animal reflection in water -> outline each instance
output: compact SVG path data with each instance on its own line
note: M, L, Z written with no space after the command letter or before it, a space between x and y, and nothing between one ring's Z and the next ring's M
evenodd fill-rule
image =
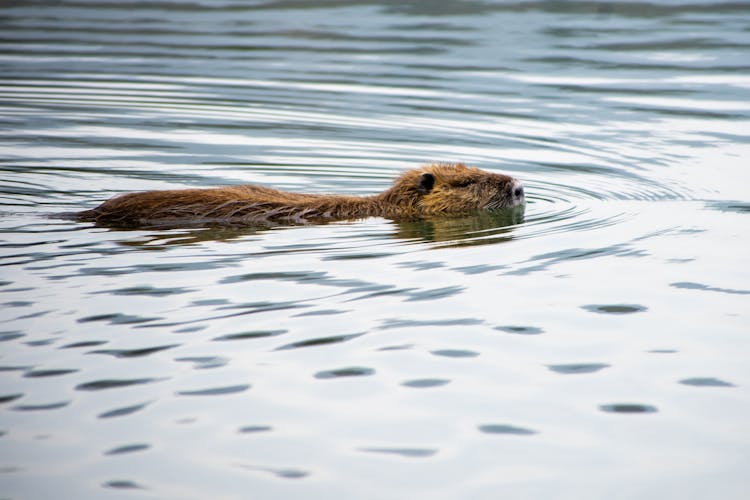
M75 214L79 220L115 227L185 227L191 225L211 223L254 226L313 224L341 220L353 220L371 217L382 217L398 221L404 221L438 217L467 215L523 207L526 200L521 182L510 176L485 171L459 164L431 164L405 172L395 180L392 186L379 194L363 196L293 193L255 185L231 186L216 188L151 191L121 195L106 201L97 207Z
M524 206L519 206L511 209L489 212L482 212L471 215L448 217L434 217L412 220L390 221L388 231L383 233L383 238L392 238L409 242L421 242L438 243L440 247L483 245L513 240L513 227L524 222ZM168 231L159 230L149 231L142 239L121 241L122 245L154 250L161 247L219 241L231 241L273 230L285 229L281 227L263 226L257 227L222 224L212 225ZM319 249L321 244L311 244L309 250ZM127 228L115 228L120 231ZM366 234L371 235L369 228ZM298 248L298 252L306 248ZM330 225L324 222L323 226Z
M471 215L456 217L430 218L411 221L395 222L396 230L393 235L395 238L444 243L440 246L463 246L489 244L512 240L513 227L524 222L524 205L499 211L483 212Z

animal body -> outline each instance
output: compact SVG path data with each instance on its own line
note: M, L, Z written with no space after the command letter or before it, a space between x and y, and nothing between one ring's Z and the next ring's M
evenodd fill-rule
M109 199L97 207L77 214L78 219L110 225L137 226L171 225L187 223L221 223L255 225L272 224L301 224L340 220L350 220L376 216L394 219L415 219L432 216L468 214L484 210L498 210L524 205L525 199L523 187L518 180L507 175L492 173L460 164L431 164L405 172L397 178L389 189L371 196L358 196L294 193L256 185L243 185L212 188L150 191L125 194Z

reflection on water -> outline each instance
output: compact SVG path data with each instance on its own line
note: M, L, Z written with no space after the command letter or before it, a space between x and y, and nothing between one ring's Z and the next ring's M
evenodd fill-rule
M743 2L551 2L333 1L109 2L43 1L0 4L0 483L5 498L107 498L145 494L163 498L345 498L604 498L616 491L621 498L746 497L748 385L746 342L749 305L747 160L750 155L750 9ZM298 192L366 195L383 191L399 171L433 161L458 161L521 178L529 199L525 210L408 221L372 219L295 227L194 226L116 229L49 216L86 209L123 192L252 183Z
M519 208L493 212L485 212L470 216L458 217L429 218L424 220L397 222L394 236L400 239L450 243L455 246L498 243L512 239L512 226L523 223L524 207Z
M512 228L524 222L524 208L520 208L491 212L483 212L471 215L399 221L392 221L394 229L389 236L407 242L439 242L448 243L452 246L492 244L512 239ZM263 231L289 229L271 225L265 228L231 225L233 224L196 224L195 229L190 229L190 224L181 223L173 228L166 226L157 228L149 227L135 229L119 228L112 228L115 239L120 231L137 233L139 238L122 240L121 244L130 247L157 250L173 245L187 245L205 242L231 241L257 235L262 235ZM318 226L352 224L335 222L327 224L317 224ZM110 230L105 224L95 224L95 227ZM308 247L308 251L316 251L320 248ZM297 250L302 250L301 245Z

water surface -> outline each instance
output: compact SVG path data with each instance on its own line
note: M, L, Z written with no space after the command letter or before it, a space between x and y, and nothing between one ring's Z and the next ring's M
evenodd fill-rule
M750 7L725 2L287 2L39 1L0 5L0 495L4 498L478 498L745 498L750 460L750 371L748 367L750 208ZM500 213L405 222L377 219L287 228L207 227L118 230L48 216L92 207L112 195L137 190L256 183L297 191L369 194L382 190L399 171L433 161L460 161L523 179L529 201L523 219Z

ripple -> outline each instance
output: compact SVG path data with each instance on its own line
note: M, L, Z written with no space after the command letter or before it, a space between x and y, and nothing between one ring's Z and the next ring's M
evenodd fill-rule
M680 380L679 383L685 385L695 386L700 387L735 387L735 385L729 382L723 381L723 380L711 377L694 377Z
M630 414L636 414L655 413L659 410L654 406L635 403L615 403L613 404L606 404L599 407L602 411L609 413Z
M418 261L412 262L404 262L397 264L400 267L417 270L419 271L426 270L436 269L446 267L444 262Z
M30 366L0 366L0 372L19 371L25 371L30 370L33 368Z
M139 443L133 444L125 445L108 450L103 454L108 455L119 455L126 454L143 451L150 449L151 445L148 444Z
M364 367L347 367L332 370L320 371L315 374L315 378L320 379L329 379L353 377L368 376L375 374L375 369Z
M85 341L75 342L61 346L60 349L84 348L85 347L95 347L101 345L107 344L109 342L103 340L99 341L95 340Z
M14 393L16 394L12 394L0 395L0 404L11 402L24 396L24 394L22 393Z
M188 293L192 290L185 288L159 288L151 286L133 286L135 287L122 288L109 291L103 291L97 293L108 293L113 295L136 296L163 297L167 296Z
M497 326L493 329L513 334L530 335L537 335L545 332L542 328L530 326Z
M103 419L119 417L126 416L137 412L142 410L148 406L150 402L144 403L122 407L100 413L97 418Z
M415 388L429 388L445 386L451 382L451 381L447 379L429 378L424 379L417 379L405 381L401 385L406 387Z
M90 351L89 354L104 354L113 356L119 358L134 358L146 356L159 352L181 346L179 344L171 344L152 347L133 349L110 349Z
M295 314L294 317L320 316L324 316L344 314L350 311L349 310L327 309L321 309L319 310L311 311Z
M25 336L25 334L18 332L13 331L15 332L0 332L0 342L12 341Z
M589 305L580 306L584 309L591 312L598 313L620 315L637 313L646 311L648 308L644 306L636 304L606 304L602 305L593 304Z
M428 289L411 292L406 300L407 301L423 301L440 299L457 295L463 292L466 287L462 286L448 286L432 289Z
M341 261L356 260L377 259L389 257L396 255L394 253L384 252L373 252L371 253L359 253L361 254L350 253L335 255L329 255L322 258L322 260L327 261Z
M124 325L145 323L161 319L157 317L151 317L151 318L134 315L130 315L119 313L112 313L110 314L103 314L79 318L78 322L82 323L106 321L112 324L124 324Z
M534 238L563 232L569 233L615 226L632 218L634 213L612 210L600 210L608 200L629 201L681 200L691 197L677 188L664 186L621 169L605 167L585 167L564 165L566 171L578 171L583 174L576 185L557 182L548 179L538 179L530 174L523 181L526 187L527 204L522 217L515 220L474 221L475 228L464 227L462 236L453 235L454 240L447 246L472 244L495 243L516 239ZM441 239L447 240L452 239L441 235ZM597 170L601 170L596 176L592 175ZM449 231L443 230L443 234L449 235ZM477 272L486 272L480 268Z
M25 344L32 347L40 347L52 345L54 343L60 339L54 338L50 338L46 339L42 339L33 341L28 341L23 343Z
M43 411L60 409L65 407L69 405L72 401L63 401L59 402L39 404L29 404L19 405L12 407L13 410L26 412L29 411Z
M126 387L147 384L159 381L164 379L152 378L140 378L136 379L104 379L80 384L75 387L76 390L87 391L94 391Z
M369 447L365 448L359 448L359 451L370 453L394 455L400 456L406 458L428 458L434 456L438 451L437 449L427 448L400 448L396 447L392 448L386 447Z
M65 375L78 372L78 369L46 369L42 370L30 370L25 373L23 377L32 378L53 377L58 376Z
M248 426L244 426L238 429L238 432L242 434L252 434L256 433L269 432L273 430L272 426L265 425L250 425Z
M742 214L746 214L750 213L750 203L746 202L736 201L716 201L707 203L707 208L724 212L729 212Z
M483 273L507 269L506 266L499 265L477 264L479 265L474 265L452 268L467 275L472 275L483 274Z
M193 369L208 369L219 368L227 365L231 361L227 358L219 356L192 356L186 357L176 358L175 361L180 362L185 362L194 363Z
M376 350L380 351L396 351L413 349L414 348L414 344L402 344L400 345L393 345L381 347Z
M35 304L34 302L26 301L10 301L12 302L7 302L0 304L0 306L5 307L26 307L31 306Z
M339 343L346 342L364 335L364 333L356 333L358 334L340 335L309 339L288 344L276 348L275 350L284 350L301 348L314 347Z
M443 357L458 358L472 358L481 355L477 352L468 350L452 349L445 349L441 350L430 351L432 355Z
M730 289L710 286L698 283L688 282L676 282L669 285L676 288L684 289L697 290L717 292L729 294L744 295L750 294L750 290Z
M214 341L223 341L244 340L278 336L288 332L288 330L282 329L277 330L250 331L232 334L228 334L213 338Z
M266 472L270 473L282 479L302 479L311 475L311 472L302 469L294 468L281 468L262 466L239 464L237 466L246 470Z
M609 364L599 363L575 363L572 364L546 365L550 370L562 374L579 374L594 373L609 367Z
M145 490L146 488L140 485L136 482L131 480L126 480L119 479L115 480L106 481L102 486L113 489L122 490Z
M421 320L399 319L387 319L383 320L382 325L378 327L381 330L397 328L419 327L432 326L463 326L480 325L484 323L483 320L475 318L458 318L454 319Z
M537 431L531 429L505 424L484 424L477 427L481 432L487 434L521 435L530 435L537 434Z
M226 386L202 389L178 391L176 394L182 396L216 396L241 393L246 391L251 388L251 384L239 384L241 385Z

